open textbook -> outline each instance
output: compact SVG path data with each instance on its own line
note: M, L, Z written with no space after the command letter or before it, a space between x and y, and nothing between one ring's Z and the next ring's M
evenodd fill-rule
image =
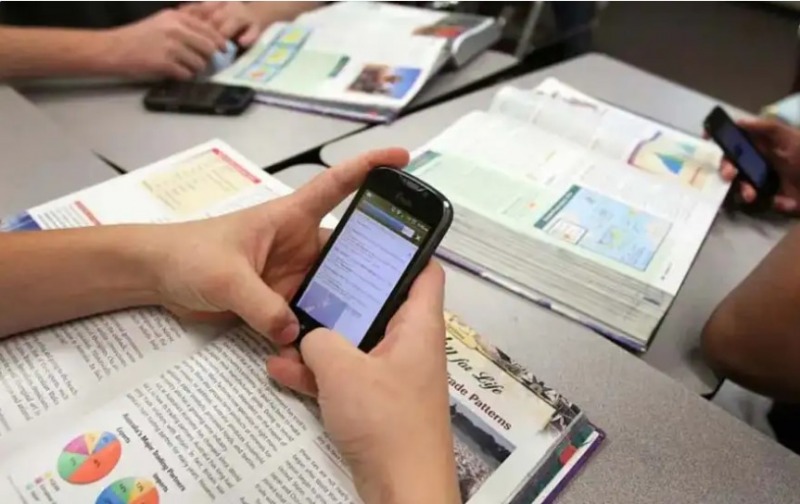
M384 122L392 119L410 102L436 72L451 60L461 65L497 41L500 35L500 26L491 18L441 12L404 6L365 2L339 2L304 14L292 23L275 23L267 29L256 43L236 63L211 78L217 82L250 87L258 90L258 100L267 103L372 122Z
M358 503L348 469L322 429L316 403L277 386L265 375L264 358L276 350L262 336L241 325L197 325L178 320L159 308L142 308L87 318L12 337L0 343L0 491L5 503L57 503L136 504L226 502L255 503L299 502ZM452 314L444 314L447 324L447 350L451 414L460 489L465 503L549 502L604 438L580 409L481 338ZM222 142L213 141L136 171L2 220L4 231L26 231L120 223L181 221L222 214L288 194L292 190L257 168ZM336 225L331 217L323 225Z
M722 153L715 145L595 100L556 80L550 78L533 90L503 88L497 93L489 111L475 111L463 117L415 153L408 170L446 194L456 207L454 222L440 249L440 254L471 271L580 322L635 349L643 351L680 288L729 188L717 174Z

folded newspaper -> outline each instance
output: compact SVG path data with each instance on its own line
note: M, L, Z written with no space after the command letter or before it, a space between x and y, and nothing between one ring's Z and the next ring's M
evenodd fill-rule
M475 111L463 117L415 153L408 170L445 193L456 207L455 220L439 250L441 255L471 271L581 323L638 351L644 350L678 292L730 186L717 175L722 153L715 145L592 98L556 80L548 79L535 89L526 91L507 87L497 93L489 111Z
M263 358L275 351L266 339L243 326L212 326L186 323L156 307L96 316L18 335L0 343L0 488L5 503L63 503L136 504L224 502L359 502L348 470L322 428L314 402L279 387L266 377ZM496 349L488 345L452 314L446 314L450 404L459 482L463 503L549 502L601 442L604 435L590 424L581 410ZM292 190L262 171L220 141L210 142L129 174L54 201L1 221L4 231L27 231L121 223L178 221L223 214L288 194ZM324 225L336 225L332 217Z
M364 2L339 2L302 15L293 23L275 23L267 29L253 47L240 57L238 61L212 78L214 82L251 87L258 91L258 100L266 103L371 122L383 122L391 120L411 101L434 74L450 61L462 64L490 46L500 38L500 27L495 20L486 17L446 13L404 6Z

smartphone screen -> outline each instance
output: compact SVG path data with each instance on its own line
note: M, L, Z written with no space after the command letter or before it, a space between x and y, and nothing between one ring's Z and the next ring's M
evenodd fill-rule
M356 346L360 345L373 322L409 266L411 262L431 231L430 226L374 192L367 189L361 193L361 197L305 289L299 296L296 306L321 325L340 333Z
M743 171L754 185L758 188L763 187L767 182L770 172L770 167L755 147L739 128L732 122L726 121L720 125L717 130L715 138L731 160L739 169Z

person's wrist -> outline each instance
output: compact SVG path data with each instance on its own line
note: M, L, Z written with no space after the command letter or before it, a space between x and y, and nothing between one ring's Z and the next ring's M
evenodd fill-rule
M91 46L95 52L90 60L95 67L93 73L107 75L117 75L126 74L128 69L122 64L121 49L123 46L121 38L121 31L123 27L99 30L93 33L93 40Z
M367 457L353 467L353 477L360 496L366 504L380 503L393 504L432 502L447 504L460 502L452 443L452 435L449 428L435 429L428 426L430 436L421 436L419 430L412 434L404 433L394 447L387 445L372 452L373 456Z
M161 287L163 283L163 278L168 269L169 253L165 244L169 231L165 225L154 225L136 225L124 226L114 244L114 264L118 264L118 273L121 284L126 291L130 306L163 305L164 301Z

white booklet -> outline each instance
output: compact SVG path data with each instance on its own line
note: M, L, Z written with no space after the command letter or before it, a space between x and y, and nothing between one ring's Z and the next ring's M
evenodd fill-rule
M348 470L322 428L315 403L277 386L265 375L264 358L276 351L265 338L240 325L211 326L183 323L159 308L144 308L87 318L15 336L0 342L0 486L3 503L55 503L136 504L226 502L359 502ZM445 314L448 330L447 353L458 475L464 503L548 502L597 447L604 435L590 424L582 411L480 338L452 315ZM24 231L135 222L170 222L218 215L287 195L291 189L259 169L220 141L212 141L134 172L2 220L4 231ZM335 225L332 217L322 224Z
M488 112L476 111L461 118L417 152L408 169L449 196L456 208L454 223L440 249L441 255L478 274L638 350L644 350L682 284L730 186L717 175L722 152L711 143L593 99L551 78L533 90L500 89Z
M231 66L211 78L214 82L251 87L258 91L258 100L266 103L371 122L383 122L391 120L412 100L435 73L452 57L461 61L473 56L493 43L496 23L489 18L456 19L444 13L402 6L354 2L346 2L324 7L301 16L293 23L275 23L264 32L256 43Z

